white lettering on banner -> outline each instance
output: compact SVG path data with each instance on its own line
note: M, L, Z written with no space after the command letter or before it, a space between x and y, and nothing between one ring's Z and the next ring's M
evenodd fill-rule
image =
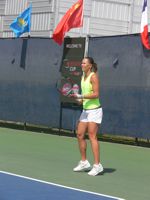
M71 48L69 49L74 48L82 48L82 44L66 44L66 48Z

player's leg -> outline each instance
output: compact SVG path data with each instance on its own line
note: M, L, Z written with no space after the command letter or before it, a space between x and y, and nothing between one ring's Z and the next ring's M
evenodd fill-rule
M87 144L85 138L85 136L87 128L87 122L81 122L81 120L78 124L77 129L77 136L79 148L81 156L81 159L77 166L73 169L75 172L84 171L89 171L91 168L91 166L86 157L86 152Z
M98 124L94 122L89 122L88 125L88 134L91 145L92 150L94 158L94 164L99 164L100 162L100 154L99 143L97 137L98 128Z
M87 144L85 139L85 135L87 130L88 123L86 122L79 122L77 128L77 136L79 148L81 156L81 160L84 161L86 160L86 152Z
M93 167L89 173L88 174L92 176L95 176L101 173L102 171L103 173L103 167L100 160L100 150L99 143L97 137L98 128L98 124L94 122L89 122L88 125L88 132L91 145L94 158L94 163Z

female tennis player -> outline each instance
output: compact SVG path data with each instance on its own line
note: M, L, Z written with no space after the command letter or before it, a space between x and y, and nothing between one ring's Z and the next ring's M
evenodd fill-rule
M83 105L83 110L79 119L79 121L77 129L77 136L81 158L80 163L79 161L78 165L72 170L76 172L83 171L89 171L88 174L92 176L95 176L103 172L103 167L100 161L100 150L99 143L97 137L98 128L102 121L102 116L103 114L99 98L99 78L97 72L97 65L91 57L85 57L82 61L81 68L82 66L83 75L81 81L81 86L82 94L77 94L71 95L78 100L82 101ZM88 135L90 142L94 158L94 163L92 168L87 158L86 155L87 144L85 138L85 134L88 133Z

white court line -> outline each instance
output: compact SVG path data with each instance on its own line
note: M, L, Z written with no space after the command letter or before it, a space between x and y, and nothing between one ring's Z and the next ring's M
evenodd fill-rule
M91 194L110 198L115 198L117 200L126 200L124 199L113 196L103 194L89 191L84 190L75 188L62 185L53 183L51 182L44 181L42 180L29 177L16 174L4 171L0 171L0 173L9 175L18 177L34 181L41 183L42 183L46 184L60 187L73 190L77 191Z

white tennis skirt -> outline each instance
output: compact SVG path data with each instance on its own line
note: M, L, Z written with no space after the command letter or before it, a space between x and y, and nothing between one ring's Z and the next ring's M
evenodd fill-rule
M87 110L83 110L80 116L79 121L84 122L94 122L100 124L101 124L103 115L103 111L101 107L99 108Z

